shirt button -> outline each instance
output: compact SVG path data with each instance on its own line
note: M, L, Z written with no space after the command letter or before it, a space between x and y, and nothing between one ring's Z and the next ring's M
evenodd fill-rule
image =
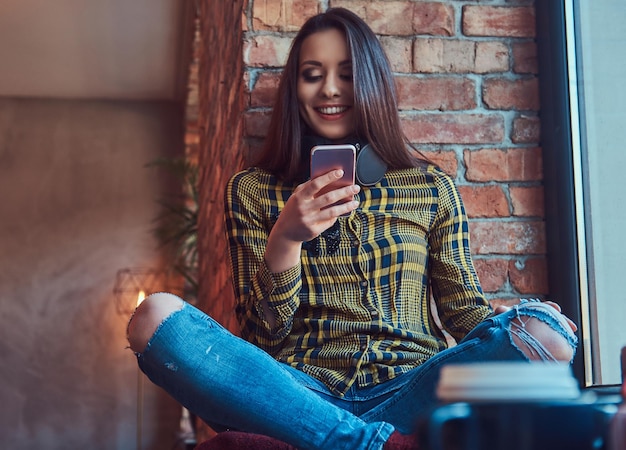
M360 283L361 287L365 287L364 288L368 286L368 282L366 281L361 281Z
M372 311L371 312L371 316L374 317L378 317L379 314L378 311L374 310Z
M353 240L352 242L352 246L354 247L358 247L359 245L359 241L357 240Z

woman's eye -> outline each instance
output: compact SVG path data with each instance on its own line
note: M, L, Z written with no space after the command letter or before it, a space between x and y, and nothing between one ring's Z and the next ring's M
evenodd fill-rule
M322 78L322 76L311 71L304 71L301 76L305 82L313 83L314 82L320 81Z
M303 81L309 83L314 83L322 81L324 75L314 70L304 70L301 74ZM345 73L339 74L339 78L344 81L349 82L353 82L353 76L352 72Z

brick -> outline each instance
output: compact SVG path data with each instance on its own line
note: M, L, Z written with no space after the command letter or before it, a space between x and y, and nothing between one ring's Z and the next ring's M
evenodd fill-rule
M320 10L318 2L307 0L255 0L253 3L253 30L267 30L285 32L298 30L308 18L320 12Z
M533 296L540 294L549 294L548 269L546 259L543 257L537 258L519 259L509 262L509 273L510 283L520 295L528 294L533 294Z
M381 44L389 60L392 71L402 73L412 73L412 40L390 36L381 36L380 39Z
M543 221L517 221L511 222L474 220L470 222L471 246L473 253L483 255L487 254L536 255L542 255L546 253L545 232L545 225Z
M484 259L474 258L474 265L484 292L497 292L505 287L508 279L508 260L505 259L495 258Z
M503 42L478 42L476 45L476 52L474 66L474 73L488 73L509 71L509 49Z
M455 15L453 6L444 3L426 2L414 2L414 12L412 20L414 34L427 35L435 35L450 36L454 35L454 31Z
M368 0L331 0L330 7L336 7L340 6L350 9L364 19L375 33L383 35L393 35L406 36L418 34L425 35L434 35L451 36L454 32L454 8L444 3L432 2L392 1L376 2Z
M471 36L523 37L535 37L535 13L533 7L482 6L476 5L464 5L462 11L462 31L464 35Z
M251 87L250 85L253 75L250 70L246 70L243 74L243 82L245 98L246 103L245 107L248 108L250 105L250 97Z
M249 111L244 114L244 135L250 137L265 137L268 129L271 117L271 112L253 111Z
M537 47L535 41L528 42L514 43L512 44L513 64L513 72L521 74L538 74Z
M464 161L466 168L466 179L469 181L479 182L498 181L537 181L542 179L543 175L541 152L541 148L498 149L488 148L477 150L464 150Z
M540 107L538 79L536 78L511 80L500 78L488 79L484 81L482 94L484 103L489 109L510 110L525 110L538 111Z
M509 188L512 207L514 216L527 217L545 217L544 200L544 190L542 186L531 186L527 187L519 186Z
M285 36L260 35L247 39L244 43L244 63L250 66L257 67L281 67L285 64L292 39Z
M428 143L441 144L473 144L501 142L504 136L504 121L501 115L467 114L427 114L403 115L401 119L404 131L410 142L424 144Z
M486 73L503 72L509 70L509 51L507 46L500 42L477 42L466 40L455 40L432 38L415 39L413 55L413 61L414 71L420 73Z
M186 127L184 138L185 145L188 146L198 145L200 142L200 136L197 128L192 124L188 124Z
M412 76L397 76L395 80L397 88L399 103L399 108L402 110L463 110L474 109L476 105L475 85L473 81L466 78L451 77L423 78L419 78Z
M490 217L508 217L510 214L508 201L503 191L501 186L496 185L480 186L475 186L461 185L458 188L464 203L467 214L470 218L479 217L483 218Z
M456 178L458 169L458 161L456 153L453 151L447 151L440 150L436 151L422 151L423 155L436 165L447 174L453 178Z
M475 43L470 41L456 40L448 40L433 38L422 38L415 40L413 54L413 67L415 72L420 73L469 73L474 71L475 65Z
M191 104L187 104L185 110L185 115L188 121L189 120L196 120L197 122L199 115L199 106L197 105Z
M250 93L250 107L269 107L273 106L276 98L276 94L281 74L276 72L260 72Z
M403 35L405 36L414 34L412 22L413 12L413 6L412 2L402 1L396 1L374 2L367 0L331 0L330 7L343 7L352 11L361 17L372 29L375 33L385 35Z
M246 14L246 12L248 9L249 0L244 0L243 4L241 22L242 31L245 32L249 30L248 26L248 22Z
M541 130L541 123L539 118L535 116L530 116L522 115L513 119L513 126L510 138L513 143L539 143L541 138L540 134Z

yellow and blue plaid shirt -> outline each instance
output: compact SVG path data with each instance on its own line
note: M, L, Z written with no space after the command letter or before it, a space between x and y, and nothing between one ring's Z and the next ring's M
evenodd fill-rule
M282 273L270 273L264 262L264 252L269 232L297 184L283 182L265 170L252 168L234 175L226 187L226 224L234 286L237 302L236 312L240 324L242 337L266 351L274 357L322 381L335 395L342 395L355 383L363 387L389 380L415 367L445 348L446 344L429 311L430 287L443 325L454 338L460 339L492 312L482 292L470 255L468 224L460 196L450 177L433 166L387 171L386 176L375 186L362 188L358 196L360 206L347 217L340 217L334 226L315 239L303 244L300 264ZM264 307L272 311L276 320L273 328L265 318Z

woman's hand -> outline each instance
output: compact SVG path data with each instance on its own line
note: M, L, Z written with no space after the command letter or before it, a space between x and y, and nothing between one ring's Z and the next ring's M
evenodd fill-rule
M296 188L283 209L276 224L285 238L293 241L304 242L312 239L333 225L338 217L353 210L358 206L358 202L351 201L331 206L342 199L351 198L360 191L359 185L353 185L331 191L319 196L320 191L343 176L343 170L337 169L303 183Z
M494 314L500 314L507 311L511 309L511 306L499 305L494 309ZM576 324L572 320L563 314L561 315L565 318L573 332L576 332L578 328ZM554 308L557 312L561 314L561 307L557 303L550 301L546 301L541 303L543 303L548 305Z
M350 198L360 191L359 185L353 185L333 190L322 195L318 194L323 188L342 177L343 170L334 170L325 174L310 180L298 186L286 203L269 236L265 254L265 259L269 269L275 273L281 272L299 264L302 243L311 240L333 225L339 216L350 212L358 207L358 201L348 201L344 203L334 204L343 199Z

